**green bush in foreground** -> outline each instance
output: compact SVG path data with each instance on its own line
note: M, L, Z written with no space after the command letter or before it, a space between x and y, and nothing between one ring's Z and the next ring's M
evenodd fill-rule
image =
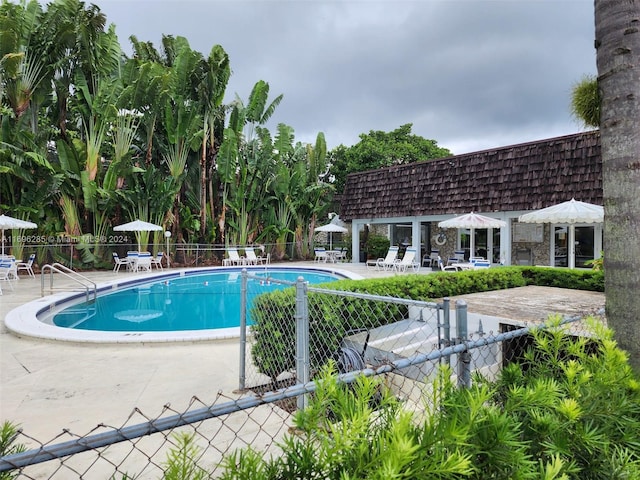
M236 452L225 459L223 479L390 479L567 479L638 479L640 473L640 384L633 374L624 352L617 347L610 332L593 321L595 335L588 339L565 336L560 327L532 332L534 341L522 363L508 365L494 383L476 375L471 389L459 389L454 385L449 371L443 370L434 389L433 398L425 399L426 412L410 412L384 387L382 379L360 377L353 386L337 383L333 369L326 369L317 381L318 388L307 408L295 416L296 434L287 436L281 444L282 455L264 460L259 452L249 449Z

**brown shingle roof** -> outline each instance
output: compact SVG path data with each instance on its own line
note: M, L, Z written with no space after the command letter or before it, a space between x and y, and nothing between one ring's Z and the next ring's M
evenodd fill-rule
M591 131L577 134L493 149L434 160L351 174L347 178L344 193L341 197L341 215L342 220L464 213L472 211L480 212L534 210L575 198L581 201L602 205L602 168L599 131Z

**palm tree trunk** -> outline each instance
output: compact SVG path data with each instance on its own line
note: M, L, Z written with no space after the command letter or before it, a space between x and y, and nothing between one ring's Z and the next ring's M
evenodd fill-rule
M600 123L603 169L603 188L605 215L604 240L605 283L607 319L614 332L619 345L630 354L630 362L636 371L640 371L640 256L640 198L637 191L640 186L640 65L640 3L636 0L595 0L595 28L597 56L598 80L601 98L601 118Z
M207 196L207 154L207 123L205 120L204 125L204 132L202 142L200 165L200 189L199 193L200 205L200 233L201 239L204 239L207 224L206 220L207 204L206 198Z

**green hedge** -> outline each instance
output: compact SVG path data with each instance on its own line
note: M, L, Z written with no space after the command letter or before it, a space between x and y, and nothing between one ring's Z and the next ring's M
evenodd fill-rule
M546 286L580 290L604 292L604 272L595 270L563 269L544 267L520 267L523 277L526 279L527 285Z
M532 267L497 267L484 270L457 272L439 272L427 275L413 274L366 280L343 280L322 285L330 289L425 301L431 301L446 297L532 285L560 287L603 292L603 272ZM316 370L326 363L339 349L343 338L351 331L373 328L407 318L407 308L398 304L393 306L379 302L309 292L311 368ZM252 310L254 343L252 349L253 360L259 371L275 380L281 374L295 368L295 289L291 288L262 295L255 299ZM366 323L361 312L367 312Z

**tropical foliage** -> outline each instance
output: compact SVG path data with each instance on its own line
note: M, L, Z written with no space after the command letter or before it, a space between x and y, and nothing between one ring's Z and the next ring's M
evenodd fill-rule
M337 382L334 371L327 369L320 377L309 407L295 415L296 430L282 441L282 456L267 458L251 448L235 452L226 459L223 478L271 479L276 478L379 478L560 479L637 478L640 473L639 452L635 426L640 422L639 385L624 354L612 339L612 333L593 321L594 335L591 339L570 337L560 326L532 331L532 345L518 362L507 365L494 382L477 375L470 389L459 389L454 383L452 372L446 367L425 401L424 412L409 411L384 385L382 380L360 377L350 386Z
M337 381L334 370L326 369L316 382L317 388L307 409L297 412L295 420L296 429L281 441L282 455L267 458L252 448L237 451L225 459L223 478L250 478L254 479L303 478L344 479L348 478L475 479L563 479L638 478L640 467L636 427L640 426L640 386L629 365L628 358L612 338L612 333L596 321L592 321L593 337L577 338L567 334L557 319L551 319L552 328L532 331L531 345L517 362L508 364L494 381L476 375L470 389L457 388L452 370L444 368L438 382L425 390L424 409L419 412L405 407L384 384L382 379L358 377L354 385L345 385Z
M597 80L594 76L585 76L578 82L574 86L572 90L571 101L571 111L574 117L586 127L598 128L600 124L600 98Z
M3 136L0 145L0 211L37 222L40 235L72 237L78 243L83 262L96 265L106 257L100 244L114 226L137 218L162 225L179 242L251 243L258 242L275 244L278 257L309 252L315 218L325 214L333 186L320 175L328 170L326 144L321 132L313 146L296 142L293 128L280 123L274 135L265 126L283 97L270 97L269 84L259 79L248 97L223 104L231 71L230 59L222 47L216 44L206 56L192 49L184 37L163 36L160 48L131 36L132 56L125 55L114 30L98 7L78 0L57 0L45 6L34 0L17 4L4 0L0 6L0 124ZM296 240L296 252L284 250Z
M367 134L361 134L359 142L349 148L341 145L330 152L330 158L332 165L330 172L339 193L343 190L347 174L351 173L426 160L447 157L453 155L448 149L438 146L436 141L427 139L411 133L412 124L405 124L391 132L371 131Z

